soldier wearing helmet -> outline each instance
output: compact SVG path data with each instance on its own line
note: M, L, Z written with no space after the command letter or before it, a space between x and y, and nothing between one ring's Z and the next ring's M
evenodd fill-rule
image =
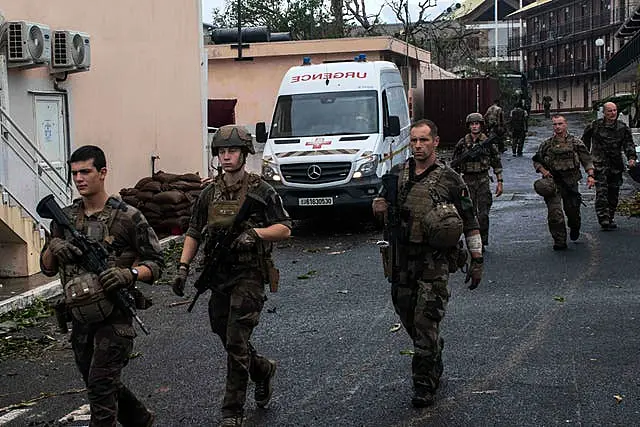
M397 239L391 239L391 250L384 254L385 265L393 264L390 275L392 299L394 307L414 345L412 372L414 394L411 401L414 407L433 406L443 370L442 354L444 341L440 334L439 325L444 316L449 297L448 277L459 268L458 259L466 260L466 254L459 241L464 234L472 260L469 271L470 289L475 289L481 281L483 265L482 260L482 244L472 203L466 185L457 173L438 159L435 151L439 141L437 125L430 120L420 120L412 125L410 131L410 142L412 157L404 163L393 167L389 176L397 178L398 194L397 200L387 200L394 189L383 187L380 196L374 199L372 208L375 215L391 220L388 213L389 203L394 203L392 212L401 212L397 219L401 229ZM392 258L403 260L398 266ZM391 252L395 257L387 257Z
M178 271L172 285L175 294L183 296L190 265L200 244L204 243L204 264L211 262L210 255L223 236L231 232L238 234L229 248L224 248L225 260L217 265L210 284L212 291L209 303L209 318L213 332L219 336L227 352L227 371L226 389L222 406L222 426L242 426L246 392L249 380L255 382L254 396L257 406L265 407L271 398L273 377L276 369L276 362L258 354L248 339L258 322L265 298L265 284L270 282L272 292L277 288L277 273L271 257L273 242L287 239L290 235L291 221L277 192L258 175L245 170L247 156L254 153L251 134L242 126L228 125L220 128L212 140L212 152L218 157L221 171L202 191L193 208L189 227L186 234ZM240 224L240 230L231 229L235 218L244 202L249 197L257 202L252 203L248 219Z
M463 178L469 189L477 214L483 246L489 245L489 213L492 203L489 172L492 168L497 182L495 196L499 197L503 192L503 179L502 175L503 169L499 152L494 144L490 144L477 155L468 157L460 162L456 167L456 171L462 174ZM460 139L454 149L452 160L463 159L476 145L481 144L489 138L482 131L484 119L480 113L474 112L467 116L466 123L470 132Z
M570 238L573 242L578 239L580 234L581 220L580 208L581 200L578 188L578 183L582 177L580 170L581 164L588 175L587 184L589 188L595 186L593 161L587 149L580 139L568 133L566 119L560 115L552 116L554 135L546 140L540 145L534 158L533 164L536 171L542 174L542 178L534 182L534 188L537 193L543 196L548 210L548 227L554 242L553 250L562 250L567 249L566 237L567 233L565 222L565 213L570 231Z

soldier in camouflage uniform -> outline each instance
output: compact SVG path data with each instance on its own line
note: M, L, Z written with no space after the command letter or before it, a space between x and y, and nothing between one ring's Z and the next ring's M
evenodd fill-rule
M136 334L130 316L112 304L110 296L122 288L133 288L137 279L149 283L160 278L163 258L157 236L140 211L122 202L118 196L110 196L105 192L106 162L103 150L94 146L82 146L72 154L69 162L75 186L81 196L63 210L75 228L103 246L109 254L108 264L112 266L98 276L84 270L79 264L82 251L72 243L70 233L54 222L51 225L51 238L41 253L41 267L44 274L50 276L59 273L64 288L65 302L72 315L72 329L71 340L76 362L87 388L91 414L90 427L111 427L116 425L116 420L125 427L144 427L153 425L154 416L121 381L121 371L127 365Z
M517 105L510 113L510 124L513 141L512 150L513 156L522 156L524 143L528 129L527 116L527 112L519 105Z
M489 136L495 135L499 152L502 153L506 151L504 139L504 136L506 132L504 114L503 110L498 99L497 98L487 110L484 116L484 121L486 126L486 130Z
M416 407L431 406L443 372L442 353L444 342L440 335L439 325L443 318L449 298L448 279L451 270L446 254L449 250L457 251L456 245L463 232L472 258L470 270L471 289L475 289L480 282L482 274L482 244L474 211L467 187L461 177L453 170L437 159L436 148L439 142L436 125L428 120L420 120L412 125L410 133L410 143L413 156L403 164L394 167L390 172L398 176L400 220L401 232L397 249L402 263L396 278L392 279L392 301L404 327L413 341L414 349L412 364L412 374L414 393L411 404ZM384 187L380 196L373 200L373 211L376 216L388 218L389 205L385 198L386 192ZM443 217L436 206L441 203L446 203L459 221L457 229L447 230L451 217Z
M503 194L503 180L502 173L503 169L500 154L496 146L492 144L478 156L466 159L455 170L462 174L463 178L469 189L471 198L473 201L479 223L483 246L489 245L489 213L492 203L489 170L493 169L497 183L496 190L496 198ZM470 132L457 143L454 149L452 161L457 159L464 155L476 145L486 140L487 136L482 132L483 118L480 113L472 113L467 116L466 122Z
M548 227L554 242L553 250L563 250L567 248L566 238L567 234L564 215L566 215L572 241L579 239L581 223L581 198L578 188L578 182L582 178L580 166L584 168L588 175L587 184L590 189L595 184L594 177L594 167L589 153L585 145L578 138L567 133L567 122L563 116L557 115L552 118L554 136L546 140L539 146L533 163L535 170L543 176L534 186L537 192L543 196L548 209Z
M594 121L585 129L582 139L585 145L590 148L595 170L596 193L595 204L596 215L603 230L612 230L617 228L614 218L618 204L620 188L622 184L622 174L625 168L621 153L624 152L628 161L628 167L633 168L636 164L637 157L631 131L627 125L617 119L617 105L612 102L606 102L604 106L604 118Z
M250 211L250 219L241 225L244 230L234 241L224 264L220 265L211 284L212 293L209 303L209 318L213 332L219 336L227 352L227 369L226 390L223 401L221 426L241 426L249 378L256 383L254 395L257 406L265 407L271 398L273 377L276 369L276 363L258 354L249 340L253 330L257 326L265 298L265 284L274 268L271 259L272 242L287 239L290 235L291 221L276 191L258 175L244 171L248 153L254 153L251 135L242 126L226 125L218 130L212 142L213 155L218 157L224 173L215 177L201 193L193 209L190 224L186 234L178 272L172 287L175 293L182 297L190 264L201 242L205 243L204 254L206 264L210 255L208 243L213 241L218 233L225 231L229 228L248 194L261 202Z

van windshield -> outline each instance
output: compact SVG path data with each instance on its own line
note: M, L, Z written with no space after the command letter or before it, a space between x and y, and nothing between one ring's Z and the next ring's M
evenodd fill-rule
M362 91L332 92L307 94L283 95L278 98L270 133L270 138L281 138L357 134L379 133L377 92L373 90Z

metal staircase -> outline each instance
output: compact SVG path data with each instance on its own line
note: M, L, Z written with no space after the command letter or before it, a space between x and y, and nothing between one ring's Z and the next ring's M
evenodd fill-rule
M0 106L0 277L19 277L32 275L40 271L39 256L48 227L48 222L37 215L36 208L38 201L48 194L53 194L57 202L63 207L71 202L72 194L71 188L61 174L11 117L5 109Z

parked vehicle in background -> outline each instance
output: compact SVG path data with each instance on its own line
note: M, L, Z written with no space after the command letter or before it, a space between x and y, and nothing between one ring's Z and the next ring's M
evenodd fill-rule
M264 143L262 175L280 194L287 209L293 217L312 216L324 207L341 208L362 207L368 209L381 184L381 176L393 166L406 160L409 154L409 133L410 121L406 95L400 73L394 63L383 61L367 61L363 54L350 61L313 64L306 57L303 65L291 67L282 80L268 134L264 122L256 124L256 140Z

